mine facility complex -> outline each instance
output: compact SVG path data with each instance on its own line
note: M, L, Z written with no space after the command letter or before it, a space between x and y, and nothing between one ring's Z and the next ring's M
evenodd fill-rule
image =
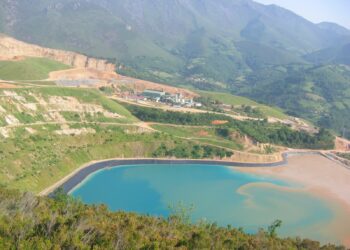
M125 99L138 102L143 101L148 101L160 103L171 106L178 107L185 107L192 108L197 107L202 107L202 104L193 100L194 99L189 97L185 97L180 93L172 94L164 91L162 90L146 89L142 92L141 92L134 94L130 94L124 95Z

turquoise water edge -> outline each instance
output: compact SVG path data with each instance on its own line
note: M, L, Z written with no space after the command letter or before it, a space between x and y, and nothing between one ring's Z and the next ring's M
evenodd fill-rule
M215 222L219 225L224 226L231 225L235 227L242 227L246 232L253 233L260 228L266 229L274 220L279 219L283 221L282 227L279 231L280 236L296 236L301 235L322 241L341 242L337 235L333 235L331 230L327 230L327 225L334 220L334 212L327 202L303 191L302 186L276 179L262 177L257 175L242 173L231 168L222 166L200 165L162 165L141 165L117 167L103 170L94 173L69 193L87 204L105 204L113 211L121 210L165 217L169 215L169 206L176 206L180 202L188 206L193 205L192 220L196 222L203 219L209 222Z

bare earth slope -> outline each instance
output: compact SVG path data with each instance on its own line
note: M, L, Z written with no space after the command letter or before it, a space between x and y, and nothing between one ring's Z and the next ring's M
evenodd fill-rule
M46 48L31 44L20 41L10 37L4 35L0 35L0 60L10 60L14 59L16 60L20 57L24 56L31 57L43 57L51 59L65 64L73 67L80 68L87 68L96 69L102 71L115 72L115 65L107 62L106 60L97 59L88 57L84 55L73 52Z

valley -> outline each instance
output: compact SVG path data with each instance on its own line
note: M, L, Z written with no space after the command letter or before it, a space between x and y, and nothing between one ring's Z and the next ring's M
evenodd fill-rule
M176 1L176 7L162 1L125 1L121 2L105 1L76 1L61 0L57 6L41 0L35 0L35 4L18 6L17 1L4 3L3 11L7 11L10 15L0 14L0 18L8 18L12 20L9 25L0 26L0 31L19 39L46 47L63 49L80 52L77 65L86 65L87 58L102 58L109 63L114 63L120 74L155 82L163 82L173 85L190 87L202 90L218 91L246 97L270 106L276 106L285 110L288 114L312 121L315 125L331 129L341 135L350 136L349 119L349 88L350 74L348 57L350 37L350 30L333 23L325 23L315 24L287 10L275 5L262 5L250 0L220 1L214 5L210 0L189 2L181 0ZM54 21L58 15L63 23L58 24ZM71 65L72 56L63 56ZM179 13L169 16L164 14L175 11ZM28 32L32 27L37 27L36 32ZM82 20L89 20L86 25ZM98 65L92 60L92 65ZM80 54L89 55L84 57Z
M34 0L26 1L10 0L0 4L0 249L247 249L344 250L349 247L350 181L350 69L349 56L350 30L334 23L314 23L288 10L275 5L264 5L252 0L124 0L62 0L56 1Z
M26 190L38 192L58 180L83 164L93 160L120 157L138 157L211 158L242 162L275 162L281 160L281 153L288 149L287 141L263 138L253 131L269 127L272 131L281 129L304 136L308 133L317 133L313 126L299 119L288 116L278 109L259 104L246 98L225 94L184 89L123 76L115 73L96 69L75 67L62 70L62 65L44 58L33 58L22 55L18 61L1 61L4 67L0 67L0 76L4 82L0 91L0 131L3 166L1 170L2 184ZM172 95L180 94L189 100L195 100L202 105L198 108L180 107L175 106L180 104L162 103L142 97L143 92L149 89L163 91ZM135 113L139 109L144 115L151 111L158 115L170 115L174 117L178 114L189 121L182 124L165 119L141 117ZM60 67L47 67L44 74L34 75L32 68L34 62L40 62L43 66L56 64ZM202 145L210 153L192 155L190 150L195 144ZM200 119L193 123L187 117ZM133 99L137 95L145 100ZM20 76L17 72L24 72Z

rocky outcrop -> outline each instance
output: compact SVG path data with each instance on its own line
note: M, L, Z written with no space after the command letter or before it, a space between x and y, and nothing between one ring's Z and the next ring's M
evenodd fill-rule
M115 65L104 60L93 58L80 54L73 52L61 50L46 48L31 44L19 41L13 38L4 35L0 35L0 53L1 59L8 59L17 58L22 56L31 57L43 57L51 59L65 64L77 68L88 68L95 69L100 71L115 72L116 68Z

